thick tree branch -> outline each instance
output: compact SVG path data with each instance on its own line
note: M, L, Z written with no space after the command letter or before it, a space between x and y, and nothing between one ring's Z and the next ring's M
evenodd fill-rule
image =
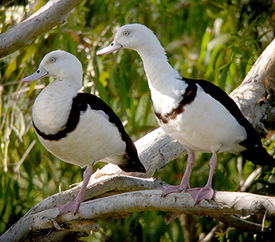
M230 95L232 97L248 120L251 122L258 132L264 132L269 128L269 124L271 124L275 119L274 93L275 89L275 40L273 40L267 47L261 55L254 64L249 72L240 86L233 91Z
M64 192L52 196L42 201L34 207L18 222L9 229L0 239L2 241L21 241L25 238L40 239L44 236L43 231L47 230L47 239L59 240L73 231L97 230L95 222L100 219L109 220L126 216L136 211L159 210L172 212L172 218L175 213L188 213L201 216L208 215L227 224L250 232L270 235L275 232L259 224L253 223L244 218L257 216L263 219L275 220L275 198L244 193L234 192L216 192L214 201L202 201L198 206L194 207L194 202L187 193L171 194L164 198L160 198L161 192L155 188L166 186L166 184L148 178L156 171L172 160L184 154L185 150L180 144L174 141L159 128L143 137L135 143L140 157L148 172L139 178L127 176L117 166L109 164L94 174L91 179L85 197L86 202L82 203L77 214L65 214L57 218L58 211L53 207L58 204L63 204L74 199L78 192L79 186ZM254 65L241 86L232 92L231 96L251 122L261 131L267 129L269 121L274 121L274 104L271 102L274 98L275 53L275 41L273 41L262 54Z
M2 236L3 241L23 241L30 232L33 240L36 236L34 235L39 231L52 229L51 233L59 233L59 231L69 231L97 230L98 226L94 223L99 219L110 220L116 218L124 217L134 212L153 210L170 211L177 213L188 213L200 216L206 215L246 231L265 234L270 237L273 232L269 228L247 221L241 217L255 216L262 217L266 214L267 218L275 218L275 198L246 193L234 192L215 192L215 201L203 201L195 207L193 199L187 193L173 194L161 199L162 190L152 190L129 192L105 197L82 203L77 214L67 213L57 218L58 213L58 209L52 208L26 216L7 233ZM141 185L150 182L152 186L159 185L152 180L129 177L125 178L124 182L128 179ZM103 183L104 187L107 184Z
M65 22L66 21L66 17L72 9L83 0L51 0L45 4L45 5L32 15L28 18L22 22L6 32L0 34L0 58L10 54L22 47L27 45L36 38L41 35L49 31L56 26Z

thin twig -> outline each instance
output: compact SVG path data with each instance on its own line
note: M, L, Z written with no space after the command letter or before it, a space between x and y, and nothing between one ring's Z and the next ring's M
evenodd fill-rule
M22 165L25 159L35 144L36 142L34 139L30 145L29 145L28 149L27 149L22 157L18 163L14 170L15 170L15 172L19 173L20 166Z

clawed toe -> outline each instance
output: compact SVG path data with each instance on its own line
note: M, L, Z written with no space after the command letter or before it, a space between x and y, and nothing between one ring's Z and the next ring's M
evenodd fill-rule
M191 195L191 197L193 198L194 202L196 198L201 189L202 188L192 188L191 190L191 188L185 191L190 195Z
M202 188L198 188L188 189L187 191L192 197L195 203L194 207L195 206L200 202L200 201L204 199L208 200L212 200L214 196L214 191L211 186L206 186Z
M63 213L70 212L74 214L76 214L78 210L80 203L74 200L62 205L58 205L55 207L57 207L59 211L59 215L58 216L62 215Z
M179 193L186 190L188 187L188 185L184 185L184 186L179 185L177 186L172 186L165 188L160 188L163 192L161 196L162 197L164 197L168 195L168 194L175 193Z

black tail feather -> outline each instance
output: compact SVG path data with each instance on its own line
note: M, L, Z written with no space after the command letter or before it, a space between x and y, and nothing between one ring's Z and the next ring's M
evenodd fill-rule
M135 146L133 142L130 138L126 132L125 131L124 137L126 144L126 150L123 161L123 164L119 165L118 165L123 171L128 172L144 172L145 174L146 170L145 167L143 165L140 160Z
M127 160L124 164L120 165L118 165L123 171L128 172L141 172L145 173L146 171L143 165L140 161L138 158L138 160L136 159L135 161L131 160Z
M244 158L252 162L257 165L264 166L270 166L275 167L275 161L271 155L260 145L259 146L248 149L242 152L241 153Z

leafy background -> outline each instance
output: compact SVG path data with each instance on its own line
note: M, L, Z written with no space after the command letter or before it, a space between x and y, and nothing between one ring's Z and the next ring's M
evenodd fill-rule
M109 44L119 26L129 23L139 23L144 24L153 30L165 48L171 65L185 77L194 78L203 78L213 82L229 93L240 84L255 61L274 37L275 6L271 0L166 0L137 0L131 1L97 0L84 0L70 13L65 24L55 28L14 53L0 60L0 88L1 102L0 159L0 234L21 218L30 208L43 199L62 190L68 189L71 184L82 181L82 169L59 160L44 149L37 139L31 123L31 110L35 97L52 79L35 82L31 85L21 83L20 79L35 71L44 55L53 50L60 49L70 52L78 57L82 63L84 72L83 91L98 95L114 109L124 123L125 127L132 139L136 140L158 126L152 108L149 91L141 60L136 52L125 50L105 56L96 56L95 52L100 48ZM200 217L189 215L182 215L167 226L164 222L165 213L158 210L133 214L127 218L114 220L110 222L99 221L101 227L99 232L90 233L88 237L82 237L80 241L196 241L207 235L218 222L208 217ZM218 164L215 172L213 184L215 190L237 191L248 176L256 168L253 164L233 155L227 153L218 155ZM47 2L42 0L4 1L0 7L0 29L2 34L33 13ZM186 158L184 157L172 162L153 176L170 184L179 184L186 165ZM266 195L274 195L274 171L261 173L246 191ZM208 167L209 154L196 153L197 159L191 178L191 186L204 186L208 176ZM259 237L236 229L225 227L216 232L213 241L259 241ZM268 151L273 152L273 136L271 132L263 141ZM262 218L255 218L260 224ZM94 169L105 164L99 163ZM239 163L242 169L236 168Z

